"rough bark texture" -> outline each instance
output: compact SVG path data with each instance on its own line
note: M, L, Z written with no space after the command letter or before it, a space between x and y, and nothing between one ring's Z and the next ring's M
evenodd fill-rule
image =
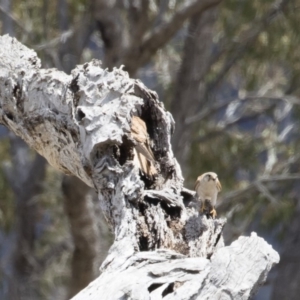
M162 298L189 299L214 299L219 296L237 299L248 299L264 280L271 266L279 260L278 254L265 242L254 234L249 238L243 237L228 247L224 246L221 234L225 219L212 220L200 215L194 192L184 189L181 171L171 149L170 136L174 129L173 117L167 112L155 93L147 89L140 81L129 78L127 73L118 68L110 72L101 68L101 63L96 60L77 67L70 76L54 69L40 70L40 62L35 53L7 36L0 38L0 122L16 133L41 154L54 166L64 172L78 177L96 190L103 212L115 235L114 243L101 268L102 274L93 284L77 295L75 299L156 299ZM153 181L141 174L133 159L135 142L130 133L131 121L133 115L138 116L146 123L158 175Z
M221 248L209 259L202 257L188 257L169 250L157 250L153 252L139 252L134 255L116 269L111 269L104 273L72 300L89 299L153 299L157 300L164 299L248 299L255 293L259 286L266 278L271 266L268 260L279 259L270 245L266 245L263 239L252 233L251 237L241 237L230 246Z

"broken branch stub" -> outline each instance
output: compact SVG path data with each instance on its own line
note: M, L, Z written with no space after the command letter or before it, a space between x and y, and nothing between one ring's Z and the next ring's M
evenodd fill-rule
M73 174L96 189L104 213L115 234L115 241L102 267L103 275L91 286L95 288L89 298L84 292L75 299L120 299L131 293L131 299L158 299L167 295L184 294L184 289L194 282L197 295L210 284L206 280L198 281L197 276L205 278L213 264L213 257L217 257L219 251L231 251L229 247L224 247L221 233L226 220L222 219L211 220L199 215L195 193L183 188L183 180L180 168L173 155L170 140L174 127L172 116L167 112L155 93L146 88L140 81L129 78L128 74L121 69L106 70L101 67L101 62L94 60L78 67L69 75L54 69L41 69L40 62L35 53L8 36L0 37L0 122L21 137L49 161L53 166L67 174ZM139 291L128 284L126 290L118 283L126 272L118 275L119 269L125 270L144 269L135 280L139 280ZM265 246L268 257L261 263L268 270L278 259L274 250L260 239L261 244ZM163 273L147 272L147 265L152 265L150 255L169 266ZM250 289L264 278L261 271L251 278L247 278L246 291L243 295L250 294ZM162 275L169 279L161 285L148 278ZM113 292L105 282L109 278L114 278L116 283ZM103 294L110 293L108 298L97 296L97 290L101 284ZM186 263L188 268L174 274L174 268ZM238 254L240 256L231 255L233 260L237 257L248 261L250 256ZM249 243L256 243L258 238L246 238ZM142 135L136 131L140 125L143 130ZM133 118L137 123L132 133ZM147 170L151 167L153 171L149 177ZM258 258L263 260L262 254L258 252ZM229 271L224 269L224 277ZM160 270L165 268L162 263Z

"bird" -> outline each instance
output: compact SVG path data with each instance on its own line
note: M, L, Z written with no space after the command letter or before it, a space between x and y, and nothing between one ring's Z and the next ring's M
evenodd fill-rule
M200 212L205 213L209 216L211 216L214 220L217 215L216 209L215 209L217 198L218 192L220 192L222 188L221 184L216 173L212 172L208 172L199 176L196 181L195 186L196 193L198 197L201 202L201 207Z
M151 149L150 144L150 139L147 130L146 123L142 119L137 116L133 116L131 120L131 135L135 142L134 151L134 161L138 166L144 175L152 179L157 175L157 171L155 167L155 158Z

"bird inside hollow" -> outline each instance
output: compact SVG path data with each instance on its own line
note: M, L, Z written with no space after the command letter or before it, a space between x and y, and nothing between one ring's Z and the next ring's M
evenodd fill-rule
M139 168L144 175L151 179L152 179L157 175L157 171L155 167L155 159L152 151L150 145L150 141L149 136L147 130L146 123L140 118L134 115L131 120L131 135L136 143L134 149L134 162Z
M212 217L214 219L217 215L217 213L215 207L216 205L218 192L220 192L222 187L221 186L220 182L216 173L212 172L208 172L199 176L196 181L195 186L196 193L198 197L201 202L201 210L200 208L201 213L205 213L208 217Z

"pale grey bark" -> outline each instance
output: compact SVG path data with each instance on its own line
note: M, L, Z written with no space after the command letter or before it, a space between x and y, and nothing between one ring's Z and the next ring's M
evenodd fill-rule
M241 237L228 247L222 247L209 259L202 257L188 257L169 250L158 250L151 252L139 252L134 255L116 269L110 269L92 283L72 300L95 299L133 299L137 300L144 299L151 299L155 300L164 299L200 299L249 299L257 290L261 282L265 280L271 267L268 260L278 261L278 256L270 246L266 244L264 240L252 233L251 238Z
M96 190L103 212L115 235L114 243L101 267L102 275L74 299L158 299L165 297L180 299L215 299L226 295L235 299L248 299L265 279L272 265L279 260L278 254L264 241L253 234L250 238L245 236L226 248L223 243L222 230L225 224L225 219L212 220L200 215L194 192L184 189L181 171L172 151L170 139L174 126L172 116L167 112L155 93L146 88L140 81L129 78L128 74L120 69L103 70L99 61L95 60L78 67L69 76L54 69L40 69L40 62L35 53L7 36L0 38L0 122L20 136L32 147L44 156L55 167L64 172L78 177ZM132 115L137 115L146 122L158 176L154 181L141 175L133 159L133 150L135 143L130 132Z

